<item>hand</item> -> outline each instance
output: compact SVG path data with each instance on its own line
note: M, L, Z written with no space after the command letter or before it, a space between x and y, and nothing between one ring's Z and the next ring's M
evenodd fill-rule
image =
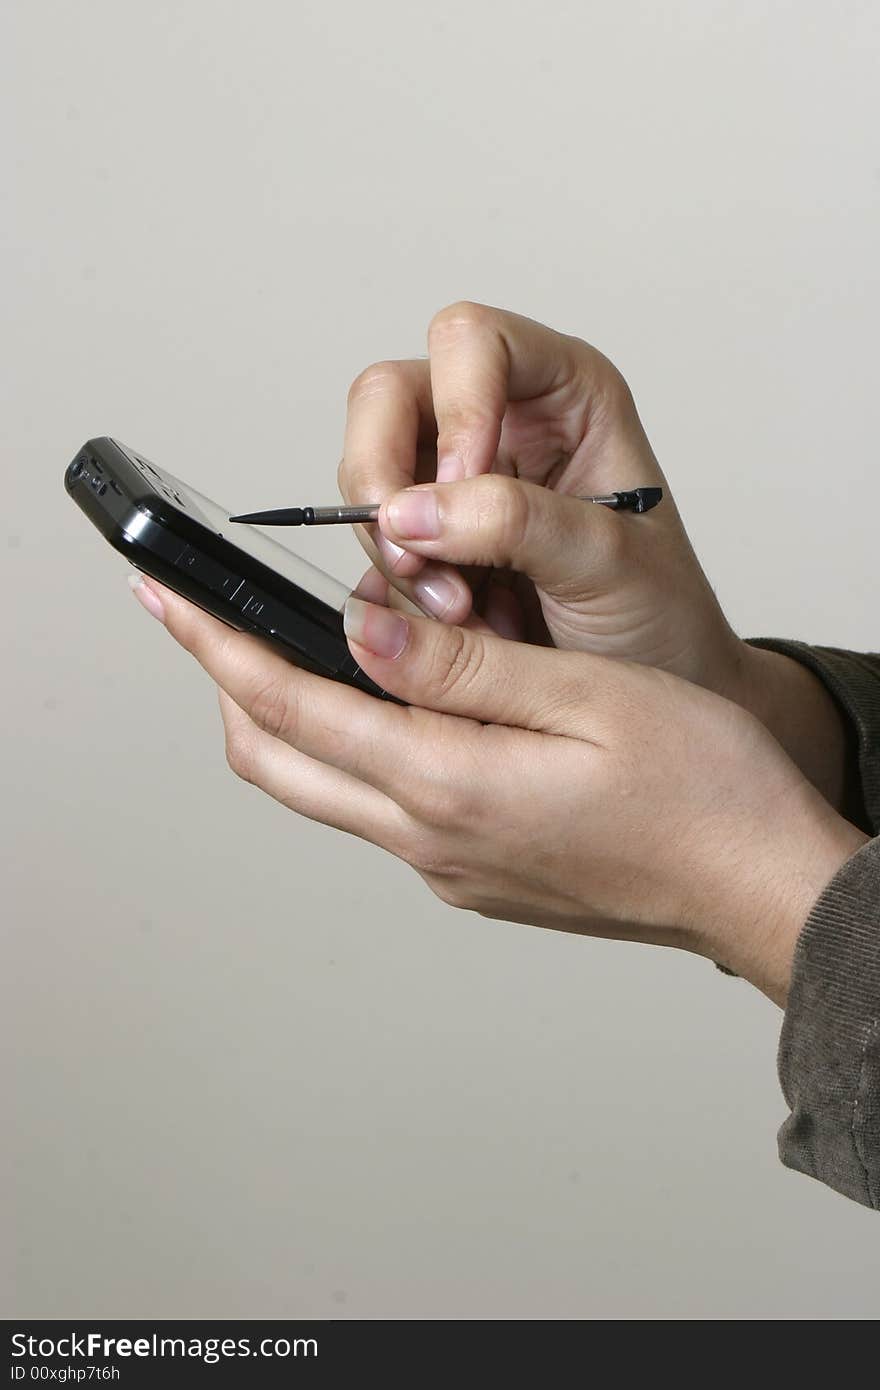
M476 597L476 611L503 635L657 665L724 694L738 682L743 646L731 631L698 564L624 379L608 359L588 344L511 313L464 302L440 312L429 327L429 360L379 364L362 373L351 387L340 486L347 501L383 501L378 532L364 538L368 552L390 582L432 615L458 624L467 619ZM663 485L664 501L650 514L635 516L582 502L581 497L641 485ZM434 476L446 485L407 487ZM468 565L469 586L454 566Z
M370 840L410 863L443 901L493 917L568 930L679 946L721 961L783 1002L794 943L814 899L836 870L865 840L817 794L758 721L731 703L660 671L578 653L547 651L351 599L345 614L350 648L361 666L379 685L412 704L401 708L298 669L253 637L234 632L150 579L134 591L219 684L230 765L239 775L305 815Z
M831 805L857 816L855 764L841 713L822 684L804 666L778 653L749 646L732 632L694 554L669 489L640 422L630 391L614 364L587 343L506 311L466 302L442 310L429 325L429 360L379 363L358 376L350 391L340 488L348 502L382 502L379 525L360 536L375 565L401 593L441 620L556 647L627 659L664 669L737 702L760 718ZM641 485L662 485L665 499L645 515L618 513L577 499ZM377 575L361 581L365 597L377 592Z

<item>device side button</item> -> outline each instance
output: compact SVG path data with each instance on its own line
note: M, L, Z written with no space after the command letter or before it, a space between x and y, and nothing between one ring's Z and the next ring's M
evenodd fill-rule
M234 576L222 566L192 547L185 547L176 560L176 565L183 573L187 573L214 592L228 595L239 586L241 582L238 576Z
M266 602L264 596L247 585L241 590L244 601L241 608L242 614L253 620L259 619L265 608Z

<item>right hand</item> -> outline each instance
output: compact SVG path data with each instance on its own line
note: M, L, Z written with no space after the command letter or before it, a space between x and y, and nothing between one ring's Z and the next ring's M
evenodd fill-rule
M506 637L647 663L736 699L747 649L731 630L697 561L624 379L611 362L589 344L514 314L471 303L458 303L440 312L429 325L429 360L379 363L361 374L350 389L344 455L339 474L341 492L350 503L382 502L379 525L361 533L372 562L399 592L442 621L489 627ZM664 501L645 515L617 513L579 498L642 485L663 485ZM362 592L379 598L375 575ZM427 520L406 522L420 508Z

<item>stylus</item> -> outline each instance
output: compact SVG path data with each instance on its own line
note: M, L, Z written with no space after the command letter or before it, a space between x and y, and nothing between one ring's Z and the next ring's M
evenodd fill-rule
M257 524L268 526L288 526L369 523L378 521L379 504L370 506L294 507L235 515L229 518L231 522ZM614 509L640 513L648 512L661 501L663 493L661 487L640 487L633 490L613 492L609 494L585 497L581 500Z

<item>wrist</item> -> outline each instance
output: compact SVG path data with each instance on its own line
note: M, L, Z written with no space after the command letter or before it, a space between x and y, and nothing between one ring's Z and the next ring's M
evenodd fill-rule
M830 808L805 781L798 806L787 806L771 836L767 834L759 845L744 846L727 861L733 870L727 892L717 895L721 911L709 928L703 952L736 974L747 979L781 1007L785 1007L797 941L812 908L842 866L867 842L868 836Z
M778 738L777 729L783 722L781 692L787 680L795 674L787 669L798 664L772 650L753 646L737 636L727 675L727 688L721 693L755 716Z
M847 815L854 800L852 783L857 780L855 740L846 715L818 676L803 663L785 654L736 639L738 644L732 663L728 689L723 693L757 718L777 740L811 783L838 812Z

